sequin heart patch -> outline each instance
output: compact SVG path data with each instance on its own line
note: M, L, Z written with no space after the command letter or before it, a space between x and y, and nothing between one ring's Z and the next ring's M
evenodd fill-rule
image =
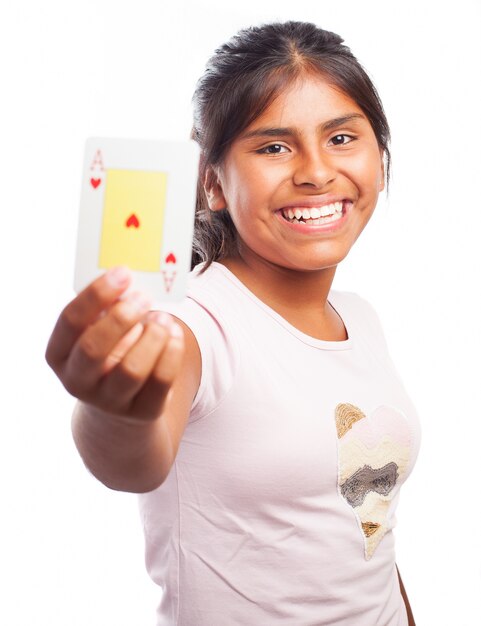
M371 558L382 539L392 527L392 521L389 514L392 501L406 477L410 461L411 443L411 432L405 416L401 411L389 406L380 406L369 416L365 415L361 409L349 403L343 403L336 406L335 415L338 438L338 450L339 464L338 485L340 494L354 511L364 543L364 553L367 561Z

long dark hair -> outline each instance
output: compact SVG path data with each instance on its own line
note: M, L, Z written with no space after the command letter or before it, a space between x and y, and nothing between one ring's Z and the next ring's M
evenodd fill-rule
M191 137L200 145L201 151L196 207L192 266L205 261L205 270L213 261L221 259L235 251L237 243L236 230L227 209L213 212L209 210L203 186L207 169L219 165L233 141L263 112L281 91L304 71L314 71L326 78L354 101L363 111L370 123L386 161L386 177L389 181L391 157L389 149L390 131L380 98L370 78L339 35L322 29L311 23L288 21L243 29L229 41L217 49L207 64L205 72L198 82L193 96L194 110L194 122Z

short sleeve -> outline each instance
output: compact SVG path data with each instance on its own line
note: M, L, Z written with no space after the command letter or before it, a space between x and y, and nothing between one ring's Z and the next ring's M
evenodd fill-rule
M164 303L161 309L176 317L186 324L195 336L201 355L201 378L199 388L193 402L190 415L189 422L195 421L209 414L218 406L231 387L234 379L237 358L236 357L237 352L232 334L228 330L223 320L206 305L197 301L192 297L187 297L183 302Z

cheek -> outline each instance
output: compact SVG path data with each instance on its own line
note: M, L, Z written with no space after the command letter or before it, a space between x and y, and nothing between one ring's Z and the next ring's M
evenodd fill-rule
M374 146L368 150L364 149L347 161L343 167L343 172L356 186L360 195L371 195L373 192L377 194L380 190L383 179L382 162L377 146Z
M379 193L383 179L382 162L378 150L366 153L353 160L349 168L350 173L352 178L356 184L361 194Z
M274 171L274 168L262 168L253 166L249 166L237 170L228 177L226 188L226 194L229 208L234 211L240 211L244 212L254 208L260 208L265 204L269 202L269 198L273 191L278 189L279 183L279 172Z

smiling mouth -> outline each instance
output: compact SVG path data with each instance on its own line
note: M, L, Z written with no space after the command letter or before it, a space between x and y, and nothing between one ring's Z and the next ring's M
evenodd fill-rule
M330 223L341 219L345 211L344 202L340 201L318 207L291 207L282 209L281 214L286 221L295 224L318 225Z

